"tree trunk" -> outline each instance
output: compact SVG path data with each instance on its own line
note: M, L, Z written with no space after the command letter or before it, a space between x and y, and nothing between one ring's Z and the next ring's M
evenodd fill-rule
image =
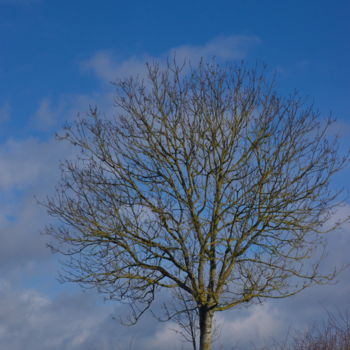
M199 311L200 334L200 346L199 350L211 350L212 346L212 330L213 312L209 310L206 306L202 306Z

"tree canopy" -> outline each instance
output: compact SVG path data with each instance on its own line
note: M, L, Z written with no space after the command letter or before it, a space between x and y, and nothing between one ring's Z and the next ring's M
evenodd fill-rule
M313 284L326 282L332 275L321 275L315 253L322 242L322 233L336 227L325 227L339 195L329 188L330 178L348 162L348 156L340 157L335 139L331 139L328 131L333 119L321 120L317 111L296 94L283 98L276 93L273 81L265 71L258 68L249 69L242 65L221 65L213 61L179 65L173 60L164 67L156 63L147 65L146 77L131 77L116 82L116 116L103 117L94 107L87 118L78 117L62 136L80 151L75 159L62 163L62 178L55 195L44 203L50 214L60 221L45 230L54 238L53 248L68 257L64 278L84 285L96 287L111 298L130 302L136 318L149 307L160 289L175 289L191 301L199 313L200 349L211 349L211 326L214 313L259 299L288 297Z

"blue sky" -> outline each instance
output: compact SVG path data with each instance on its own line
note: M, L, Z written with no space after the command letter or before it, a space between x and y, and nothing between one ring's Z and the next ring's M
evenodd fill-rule
M346 1L285 0L197 1L132 1L0 0L0 347L8 349L65 349L70 350L93 349L114 349L117 333L119 345L158 349L162 349L170 338L175 350L182 347L168 325L159 324L148 315L134 330L123 328L110 318L111 312L124 313L118 305L101 303L101 297L92 292L83 294L78 287L59 284L56 280L59 265L45 245L47 238L39 234L41 227L50 220L33 199L33 195L42 196L51 192L58 177L58 161L70 156L70 147L56 142L54 135L67 120L72 120L77 113L85 114L91 104L97 104L105 114L113 113L113 86L109 83L118 77L141 72L146 60L163 60L172 53L195 60L202 56L208 58L215 55L219 61L245 60L249 63L264 62L270 71L276 71L278 88L284 95L296 88L302 96L308 96L324 116L331 111L338 119L335 129L342 134L342 148L349 146L350 124L350 23L350 3ZM345 271L337 285L308 291L292 299L220 315L218 320L224 324L220 343L229 350L231 332L235 332L239 344L283 335L288 327L305 325L326 315L321 306L327 305L332 311L349 307L350 273ZM347 263L350 227L346 224L330 241L329 265ZM350 171L348 166L333 185L347 189ZM337 213L350 213L350 200Z

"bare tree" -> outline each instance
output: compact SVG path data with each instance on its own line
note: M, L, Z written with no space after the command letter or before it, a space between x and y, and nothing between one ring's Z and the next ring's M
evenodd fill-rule
M323 322L317 322L309 328L303 331L294 331L292 336L289 332L286 337L282 342L276 341L271 346L258 349L265 350L271 349L276 350L346 350L350 349L350 325L349 312L345 312L334 314L327 312L328 318Z
M198 308L191 295L187 293L186 294L180 289L175 289L173 295L172 293L173 298L166 303L163 304L164 313L165 317L163 319L158 316L155 317L162 322L171 320L175 321L177 328L172 329L180 335L185 342L189 342L192 346L193 350L197 350L198 332L199 329L198 324Z
M118 81L116 97L117 115L112 118L103 118L94 107L87 118L78 118L73 125L67 127L64 137L81 151L75 160L62 163L62 180L55 195L45 202L49 214L58 218L60 223L47 228L47 232L55 238L54 249L70 257L65 268L65 278L87 287L92 286L113 299L130 302L134 322L150 306L160 289L177 289L185 300L191 300L199 316L199 350L211 350L213 317L215 312L231 309L241 304L269 298L284 298L299 292L310 285L327 282L334 274L324 275L319 273L318 249L323 239L321 233L334 230L335 226L324 228L340 195L331 191L328 184L331 178L349 159L339 155L336 140L330 140L327 131L332 123L331 119L321 122L318 113L295 94L288 98L278 97L264 70L217 64L213 61L200 63L194 67L186 64L180 66L173 60L164 68L155 63L147 65L146 79L135 77ZM188 312L186 302L182 311Z

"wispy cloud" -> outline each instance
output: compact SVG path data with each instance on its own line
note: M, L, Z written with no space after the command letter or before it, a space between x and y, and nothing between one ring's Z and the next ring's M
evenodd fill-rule
M62 111L58 111L53 109L51 100L49 98L45 98L40 102L39 106L32 119L32 121L35 127L40 130L47 130L51 128L56 125L57 121L59 118L59 113Z
M9 104L5 104L1 106L0 107L0 124L9 120L10 118L11 110L11 106Z
M130 75L143 74L145 69L145 62L150 61L165 62L167 58L175 55L179 62L185 60L189 60L193 63L197 62L202 58L211 58L215 57L220 61L229 61L242 59L246 57L250 49L259 44L261 40L255 36L231 35L233 36L223 36L215 38L207 42L203 45L183 45L170 49L158 57L156 57L146 54L138 56L134 56L124 60L119 58L109 51L102 51L98 52L80 65L83 71L91 71L100 79L108 82L113 81L117 78L121 78Z
M67 122L74 120L78 114L85 116L88 112L90 106L98 106L100 111L113 114L113 95L111 91L104 91L102 92L94 92L90 94L83 94L63 95L57 98L46 97L39 101L37 109L33 114L30 120L30 126L36 130L45 131L57 131Z
M114 81L118 76L118 78L127 76L131 74L135 75L144 72L144 63L152 58L146 55L141 57L137 56L129 58L123 61L119 61L115 58L111 52L107 51L100 51L90 58L81 64L82 71L91 71L101 80L109 82Z
M258 45L262 41L256 36L231 35L233 36L221 36L211 40L202 46L198 45L184 45L170 50L170 56L176 55L179 60L191 60L192 62L196 62L203 58L209 58L216 57L218 60L223 61L240 60L246 57L248 53L254 46Z

